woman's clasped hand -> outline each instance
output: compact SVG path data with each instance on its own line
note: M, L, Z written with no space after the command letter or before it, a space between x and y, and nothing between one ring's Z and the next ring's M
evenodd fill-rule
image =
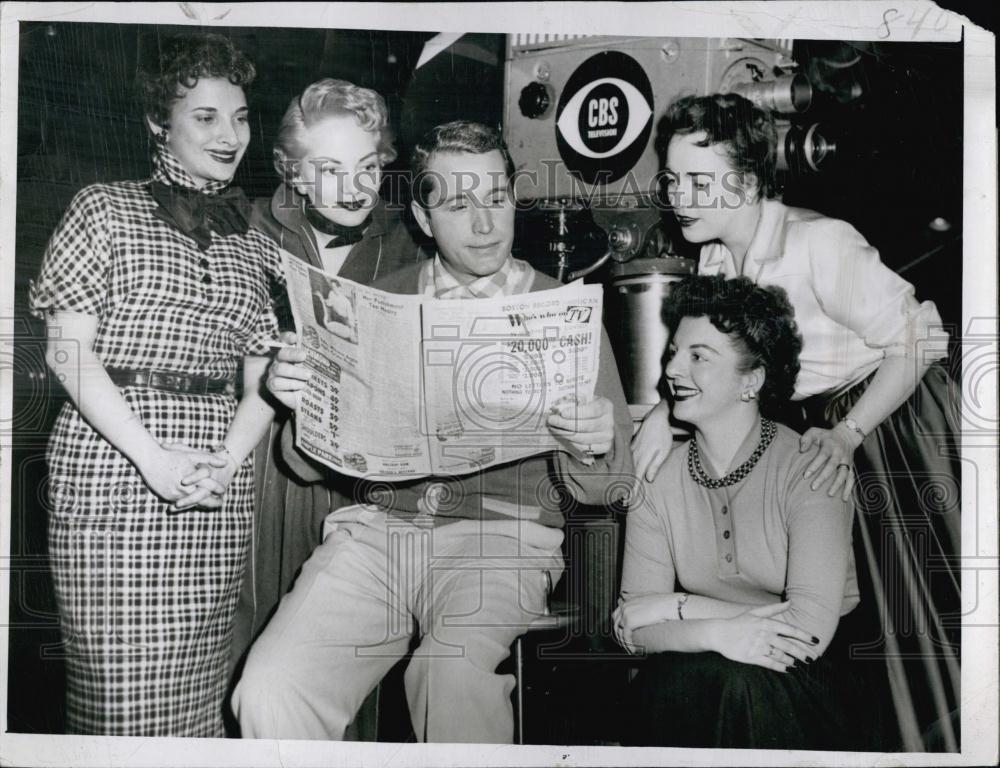
M790 601L749 609L735 618L715 620L714 645L717 652L733 661L761 666L784 673L797 662L809 663L817 657L814 648L818 643L817 638L779 618L790 606Z
M783 619L782 616L792 604L787 601L751 608L731 618L699 619L693 620L707 622L710 628L711 644L718 653L734 661L761 666L783 673L798 662L811 663L817 656L815 649L818 639ZM619 605L613 613L614 634L619 644L632 654L639 653L644 650L634 637L636 631L662 622L679 619L677 607L681 592L666 595L654 594L640 596Z
M210 509L220 508L229 485L239 467L234 457L224 447L212 452L198 451L180 443L162 444L155 460L149 462L146 469L141 471L143 478L153 491L166 501L172 502L172 510L181 511L195 507Z

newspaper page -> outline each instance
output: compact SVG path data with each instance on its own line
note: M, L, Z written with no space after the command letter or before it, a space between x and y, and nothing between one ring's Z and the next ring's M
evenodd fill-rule
M335 470L354 476L395 478L421 476L431 473L426 436L420 425L420 297L386 293L320 271L285 252L283 256L287 286L300 344L308 351L307 364L314 372L300 398L296 416L296 445L303 452Z
M423 373L426 390L426 424L434 473L456 474L514 460L559 447L546 425L546 417L564 402L588 402L594 395L600 350L603 290L599 285L585 285L580 281L563 287L505 298L466 301L429 301L423 305Z
M306 454L343 474L374 479L416 478L432 474L464 474L559 447L546 425L546 416L566 402L585 402L593 398L599 362L603 288L578 283L520 296L470 301L433 299L388 293L322 272L284 253L285 273L293 315L312 375L297 408L296 446Z

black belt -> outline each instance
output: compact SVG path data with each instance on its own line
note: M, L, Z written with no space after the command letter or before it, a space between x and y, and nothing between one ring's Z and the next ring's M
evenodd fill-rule
M202 376L155 371L145 371L115 368L105 368L113 383L120 387L130 386L145 387L187 394L218 394L235 392L235 385L233 379L213 379Z

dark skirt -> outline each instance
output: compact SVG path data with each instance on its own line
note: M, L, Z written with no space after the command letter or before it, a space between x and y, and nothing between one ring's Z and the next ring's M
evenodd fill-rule
M858 513L852 534L862 603L855 611L861 631L854 652L855 658L882 662L884 683L892 691L891 728L896 737L886 748L914 751L958 751L960 742L959 715L961 604L959 563L961 518L959 438L960 392L941 363L931 366L910 398L867 436L853 457L857 483L854 497ZM833 399L817 397L792 406L777 418L802 432L812 426L830 428L846 415L863 394L874 375Z
M961 471L959 451L959 419L960 393L941 363L930 367L914 394L864 440L854 457L857 486L854 499L859 513L854 542L862 595L875 595L865 608L869 617L868 640L855 646L856 657L883 660L891 688L901 749L925 751L958 751L960 743L959 722L960 681L961 603L959 559L961 552ZM867 381L825 404L821 413L807 409L811 423L826 426L836 424L863 394Z
M847 751L851 750L878 751L883 745L882 700L878 694L877 681L872 680L872 665L850 661L849 650L856 627L852 616L844 617L832 642L823 656L808 665L800 664L783 674L760 666L732 661L715 652L688 653L668 652L651 655L643 664L632 686L630 728L625 739L626 745L707 748L800 749Z

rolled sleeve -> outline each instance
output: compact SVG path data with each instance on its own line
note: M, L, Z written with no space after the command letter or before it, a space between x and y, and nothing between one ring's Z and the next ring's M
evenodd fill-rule
M111 263L112 245L108 222L109 201L99 184L85 188L76 194L48 243L38 279L31 283L29 303L32 314L42 319L46 313L61 310L101 316L105 306L108 289L108 275Z
M810 265L817 297L825 313L832 319L853 331L871 348L881 349L886 356L908 357L918 354L928 363L946 356L948 336L941 328L941 318L933 302L916 300L913 286L884 264L877 251L849 224L840 220L826 219L811 224L810 249Z

